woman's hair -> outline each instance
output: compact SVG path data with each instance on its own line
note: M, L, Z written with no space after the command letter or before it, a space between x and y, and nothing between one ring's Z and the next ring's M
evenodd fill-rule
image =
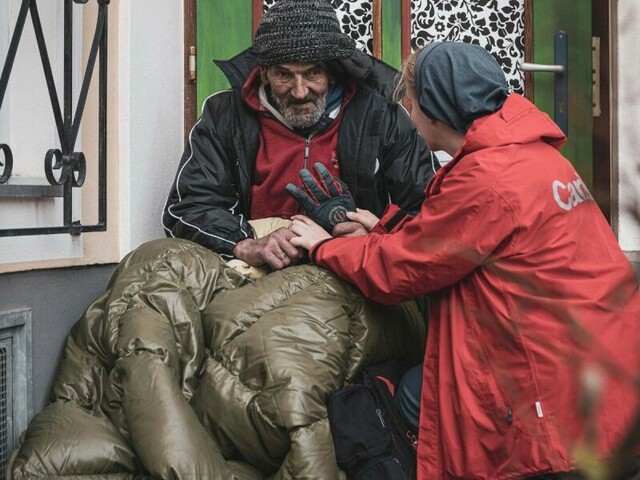
M416 91L415 78L415 68L416 60L422 49L422 47L409 55L404 62L400 72L399 73L399 79L393 93L393 100L400 102L406 94L407 90Z

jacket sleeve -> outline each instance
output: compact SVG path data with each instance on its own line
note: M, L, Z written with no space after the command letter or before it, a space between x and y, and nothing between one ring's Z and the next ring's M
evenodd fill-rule
M379 229L366 236L349 238L336 238L318 245L311 250L310 255L315 262L333 271L357 286L365 296L384 304L393 304L434 292L457 283L479 266L488 264L513 250L518 231L515 213L506 200L492 188L480 185L474 188L462 181L450 186L447 194L439 193L423 203L420 213L400 229L385 233ZM383 224L396 212L390 211L379 223Z
M216 100L213 96L205 105L202 116L192 130L163 212L163 225L167 236L181 238L196 242L220 254L230 256L237 242L244 239L253 237L252 231L241 211L239 195L234 179L234 166L235 158L231 158L216 130L215 113L211 102Z
M417 213L424 198L424 191L428 182L440 167L437 157L431 152L413 125L407 112L399 103L390 103L385 113L385 119L381 122L380 143L381 155L380 159L386 185L391 201L407 212Z

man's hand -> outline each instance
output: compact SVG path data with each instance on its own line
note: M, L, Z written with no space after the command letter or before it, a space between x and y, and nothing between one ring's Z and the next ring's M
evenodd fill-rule
M289 241L296 235L287 228L279 228L273 232L259 239L246 239L237 243L233 251L234 256L252 266L261 266L266 264L274 270L279 270L296 263L301 259L302 253Z
M320 178L319 182L314 178L309 170L303 168L300 172L300 177L302 181L302 190L290 183L285 187L287 192L292 196L305 211L307 215L328 232L331 232L336 225L347 220L347 212L356 212L356 206L346 184L338 178L332 176L330 172L320 163L316 163L315 168Z

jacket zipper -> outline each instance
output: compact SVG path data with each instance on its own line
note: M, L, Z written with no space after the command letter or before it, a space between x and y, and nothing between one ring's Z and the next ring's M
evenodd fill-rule
M236 193L239 201L247 202L244 206L248 214L250 210L251 200L251 176L248 171L247 167L248 161L242 140L237 134L233 139L233 143L236 154L236 163L238 174L238 189ZM242 97L240 92L235 92L233 97L237 114L237 126L241 132L243 128L243 113L240 107L243 103ZM243 189L243 183L247 187ZM242 155L243 161L239 160ZM241 207L240 209L241 213L243 210Z
M304 169L308 169L308 164L310 152L310 144L313 134L308 137L305 138L305 143L304 156L303 167Z
M310 156L310 144L314 136L320 131L316 129L310 133L308 137L305 137L305 144L304 155L303 168L308 169L309 158Z
M409 429L406 432L406 436L409 441L411 442L411 446L415 449L417 450L418 440L416 435Z
M508 424L512 424L513 422L513 415L511 407L508 404L506 407L507 413L506 417L506 421Z

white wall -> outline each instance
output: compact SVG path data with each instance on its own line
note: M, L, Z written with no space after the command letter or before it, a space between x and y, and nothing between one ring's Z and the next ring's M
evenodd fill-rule
M637 52L640 44L640 2L636 0L618 0L618 13L617 17L618 27L618 123L617 128L619 155L618 163L619 169L619 193L620 205L619 228L619 239L622 249L626 251L640 251L640 80L640 57Z
M110 5L119 8L120 20L120 151L121 208L120 215L120 248L123 255L150 239L164 237L160 219L162 209L183 150L183 6L181 1L138 0L118 2Z

